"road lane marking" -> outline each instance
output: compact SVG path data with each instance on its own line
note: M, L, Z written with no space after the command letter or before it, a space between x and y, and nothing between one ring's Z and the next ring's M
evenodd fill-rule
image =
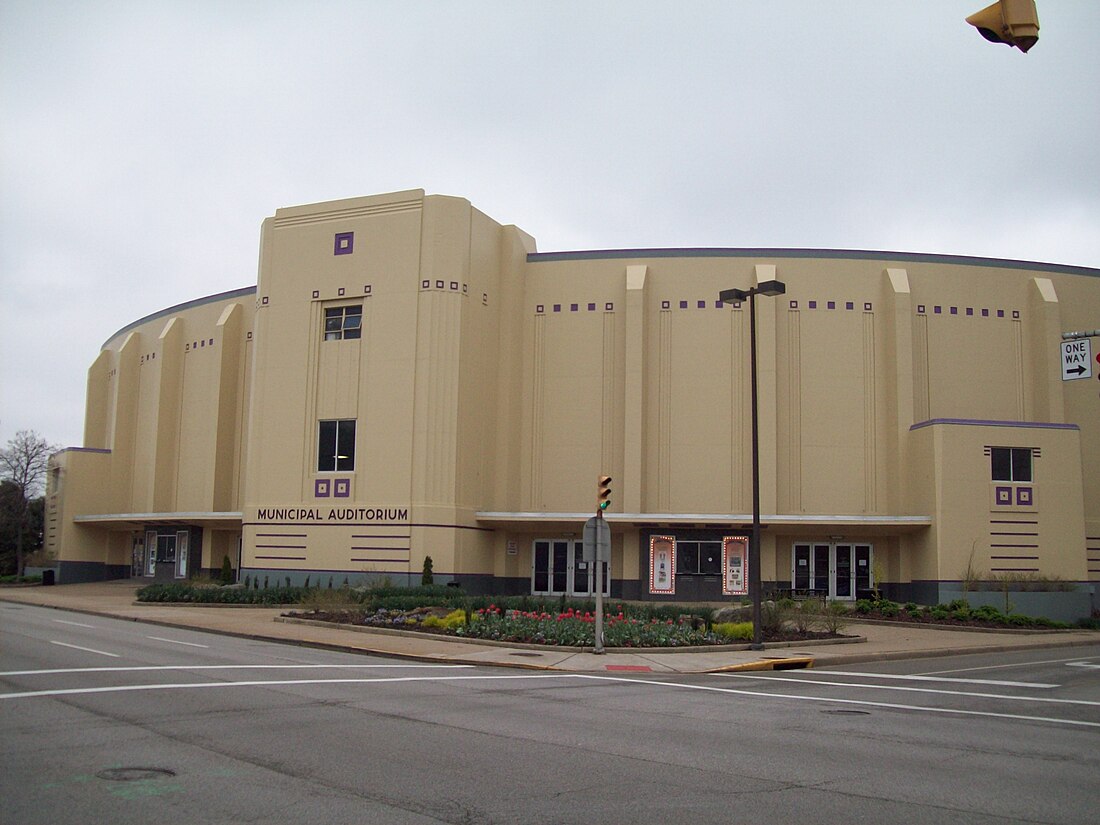
M755 691L716 687L712 685L698 685L605 675L580 674L579 678L592 680L611 681L714 692L727 694L799 701L841 704L951 715L960 715L1026 721L1033 721L1075 726L1100 728L1100 722L1096 722L984 711L932 707L849 699L832 699L825 697L768 693Z
M483 680L535 680L580 678L575 674L563 673L559 674L448 676L441 677L429 676L382 678L340 679L315 679L227 682L181 683L140 685L130 685L31 691L0 694L0 700L19 699L42 697L145 691L201 689L211 688L264 687L349 684L470 681Z
M410 663L411 664L307 664L277 665L273 664L201 665L188 664L156 666L134 666L75 668L62 668L0 672L0 676L48 675L57 674L115 672L181 670L235 670L258 669L379 669L411 668L416 669L467 669L475 666L466 664L450 665Z
M1100 669L1100 663L1081 661L1066 662L1066 666L1070 667L1074 667L1094 669Z
M95 626L89 624L71 621L56 619L51 620L62 624L94 629Z
M1029 667L1034 665L1047 664L1060 664L1068 662L1091 658L1100 658L1100 657L1076 657L1072 658L1064 658L1049 660L1030 661L995 665L952 669L926 672L924 675L936 675L952 673L959 673L984 670Z
M161 637L149 636L144 637L153 640L194 647L208 649L209 645L188 642Z
M116 658L120 658L119 654L112 653L95 649L80 646L58 641L51 640L50 643L56 645L107 656Z
M55 696L143 691L244 687L266 687L337 684L388 684L420 682L505 681L524 681L566 679L575 679L702 691L727 695L748 696L764 699L782 699L795 702L812 702L880 708L938 714L1039 722L1080 727L1100 728L1100 722L950 708L942 708L839 698L771 693L740 689L594 674L546 673L548 674L444 676L318 680L294 680L165 684L46 690L0 694L0 700L34 698Z
M1066 704L1100 707L1100 701L1060 699L1048 697L1020 696L948 690L895 685L885 685L827 681L818 679L769 676L735 673L717 674L725 678L752 679L770 681L780 681L799 684L850 687L871 690L881 690L915 692L964 697L983 698L1041 703Z
M819 669L814 668L812 673L804 674L809 677L817 675L844 676L896 680L926 681L982 685L1049 689L1061 687L1061 685L1055 684L1009 681L968 679L939 677L928 675L902 675L866 672L838 671Z

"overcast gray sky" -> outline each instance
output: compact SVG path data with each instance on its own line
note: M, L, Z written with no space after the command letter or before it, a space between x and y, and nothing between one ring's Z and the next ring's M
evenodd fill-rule
M270 2L4 0L0 5L0 445L20 429L34 429L59 446L81 445L87 370L105 339L132 320L177 303L255 283L260 222L278 207L411 188L465 197L499 222L517 224L535 237L541 251L624 247L763 246L875 249L1001 257L1100 267L1100 49L1100 1L1038 0L1041 39L1029 54L986 42L963 20L986 0L727 0L723 2L415 2Z

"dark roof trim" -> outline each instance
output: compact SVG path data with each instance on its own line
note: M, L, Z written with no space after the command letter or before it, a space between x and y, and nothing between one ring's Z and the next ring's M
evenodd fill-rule
M139 326L162 317L173 315L185 310L211 303L255 294L258 287L252 286L215 294L182 303L157 311L128 324L117 331L105 341L101 348L105 348L111 341Z
M1100 277L1100 269L1070 265L954 255L863 250L776 248L688 248L680 249L657 248L653 249L622 249L529 253L526 260L531 263L576 260L671 258L778 258L851 260L904 261L921 263L982 266Z

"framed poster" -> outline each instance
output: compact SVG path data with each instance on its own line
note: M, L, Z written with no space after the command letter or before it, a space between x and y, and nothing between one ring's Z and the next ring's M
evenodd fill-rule
M659 536L655 535L650 537L650 569L649 594L675 594L675 538L670 536Z
M748 540L746 536L723 537L723 595L748 595L747 578L747 550Z

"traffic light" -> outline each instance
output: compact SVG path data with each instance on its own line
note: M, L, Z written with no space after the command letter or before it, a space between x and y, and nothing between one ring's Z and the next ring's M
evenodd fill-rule
M1025 53L1038 41L1039 24L1034 0L1000 0L966 18L966 22L976 27L981 35L990 42L1006 44L1018 48Z
M600 475L598 481L598 494L597 499L598 509L602 511L607 509L611 502L611 487L612 477L607 475Z

